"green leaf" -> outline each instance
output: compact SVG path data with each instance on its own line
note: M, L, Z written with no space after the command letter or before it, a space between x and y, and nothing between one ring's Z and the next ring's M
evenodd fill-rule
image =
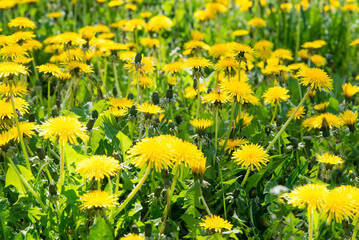
M330 106L330 107L334 109L335 111L339 112L339 101L336 99L332 97L329 98Z
M125 155L125 153L132 145L132 140L131 142L130 138L120 131L119 131L116 136L119 139L120 143L121 154L124 155Z
M90 110L97 110L99 114L103 112L107 109L107 101L105 100L102 100L98 101L98 102L94 104L93 108Z
M27 192L21 180L15 171L15 169L9 163L7 174L6 172L5 187L6 187L11 185L15 187L20 196L18 197L25 196L26 191ZM17 165L17 167L20 173L24 178L24 179L28 181L33 180L35 179L31 172L25 167L20 165Z
M112 231L110 226L100 215L97 219L97 221L93 226L90 231L89 240L110 240L114 239L113 235L113 231Z
M66 144L65 147L65 158L69 166L70 166L74 163L77 163L85 159L86 157L82 154L76 152L70 145Z

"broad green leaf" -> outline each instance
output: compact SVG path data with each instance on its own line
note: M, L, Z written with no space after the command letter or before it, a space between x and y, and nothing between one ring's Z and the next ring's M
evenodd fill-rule
M125 155L125 153L132 145L132 140L131 142L130 138L120 131L119 131L116 136L117 138L118 140L119 138L120 144L119 148L120 146L121 154L124 155Z
M24 196L27 191L18 175L17 174L12 166L12 165L9 164L7 174L6 172L5 187L6 187L10 185L14 186L20 195L21 196L19 197ZM35 179L31 172L25 167L21 165L18 165L17 167L20 173L24 178L24 179L28 181L33 180Z
M108 223L100 216L97 219L97 221L93 226L90 231L89 240L110 240L114 239L113 232L113 231Z
M70 145L66 144L65 147L65 158L67 162L67 163L70 167L73 163L77 163L85 159L86 157L82 154L76 152Z

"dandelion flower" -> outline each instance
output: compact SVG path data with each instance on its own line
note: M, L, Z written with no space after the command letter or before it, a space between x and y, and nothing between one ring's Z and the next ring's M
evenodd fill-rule
M238 102L242 104L246 103L250 103L254 105L258 105L259 104L259 100L253 95L254 93L251 86L246 82L244 80L238 81L238 78L234 77L235 78L230 78L230 80L225 80L220 83L220 88L224 91L228 93L230 97L235 99ZM243 79L243 76L240 78Z
M8 23L9 28L10 27L22 29L20 28L26 28L35 29L36 27L35 23L29 19L25 17L18 17L13 19Z
M164 30L172 27L173 25L173 24L172 20L167 17L163 15L158 15L151 18L146 27L147 31L152 32L159 32L162 30Z
M334 165L340 164L344 162L342 158L328 153L324 153L323 155L319 155L319 154L316 155L317 159L317 161L323 163L327 164Z
M26 84L23 82L18 82L15 86L13 83L12 88L12 92L15 98L16 97L22 97L29 93L28 92ZM0 95L6 96L10 96L10 85L5 83L0 83Z
M299 120L299 119L303 118L306 112L306 110L304 106L301 106L296 113L294 117L295 120ZM286 116L289 117L292 115L296 108L297 107L292 107L288 112Z
M119 109L126 109L131 108L133 104L133 100L132 99L124 98L120 98L122 99L110 97L108 100L108 105L110 106L110 110Z
M310 86L311 88L312 89L321 91L322 88L326 91L333 89L332 81L333 81L322 69L314 68L303 68L298 72L297 76L300 77L300 81L302 85L306 86Z
M332 190L326 195L322 211L321 215L322 214L323 215L327 214L328 218L328 221L330 221L334 218L336 222L341 222L344 220L348 220L349 217L352 218L354 217L353 210L355 206L354 201L351 197L346 190L348 189L346 188L341 187L337 187Z
M264 101L267 105L268 103L273 104L277 104L281 102L282 101L287 101L290 95L286 94L290 91L286 89L287 88L277 86L269 88L263 95L264 99Z
M27 54L26 49L18 44L10 44L12 45L4 46L4 47L0 49L0 53L1 57L7 60L14 60L21 57L26 57L28 56L28 52Z
M240 29L239 30L235 30L232 34L234 36L238 36L239 37L244 36L249 34L249 31L248 30Z
M235 150L239 147L246 144L249 144L249 141L243 138L239 138L241 139L228 139L227 143L225 147L225 150L229 150L230 152ZM225 142L225 140L223 140L218 143L222 146L223 146Z
M327 125L328 123L329 128L338 127L342 126L343 124L343 120L337 116L331 113L324 113L319 115L318 115L304 120L303 125L304 127L308 127L309 129L313 128L320 129L323 127L323 121L326 121Z
M313 107L315 110L323 112L329 107L330 103L331 102L326 102L318 104Z
M346 110L345 112L340 114L341 119L342 119L345 126L351 127L355 125L358 119L358 111L356 111L354 112L350 110Z
M266 26L266 21L264 19L257 17L253 18L248 22L248 25L256 28L261 28Z
M285 197L288 198L288 203L294 206L303 207L304 205L310 214L314 214L315 211L320 210L321 210L324 204L325 199L329 192L329 190L324 186L316 184L308 184L306 185L297 187L291 192L287 194L285 194Z
M9 118L14 118L13 111L11 100L5 99L1 99L0 102L0 119ZM29 103L25 100L21 98L17 97L14 98L15 107L19 112L22 115L28 112Z
M326 60L325 58L321 56L316 54L317 55L313 55L311 56L311 60L315 65L317 67L321 67L325 65L326 64Z
M35 135L35 131L34 131L36 127L35 123L29 122L19 122L20 133L24 136L30 137L34 135ZM8 137L9 135L10 139L15 140L19 143L20 139L17 128L18 127L14 126L8 131Z
M352 98L358 91L359 93L359 87L355 85L351 85L351 83L346 83L342 85L342 89L344 93L344 96L348 99Z
M50 77L59 77L59 76L62 72L62 71L57 65L49 63L47 63L36 67L40 73L44 73L46 75Z
M118 205L117 198L114 194L110 194L106 192L96 190L86 194L80 196L79 202L80 200L82 203L80 207L82 209L101 208L113 207L117 205Z
M199 225L209 230L215 230L215 232L219 232L220 233L222 229L232 230L232 224L227 221L216 215L211 215L213 216L206 216L205 219L202 219L203 222L199 223Z
M194 119L190 121L190 124L196 128L199 132L203 132L208 128L213 125L213 121L212 120L202 119Z
M92 67L88 65L85 63L77 61L70 61L65 64L67 69L68 69L73 72L77 74L78 73L88 74L93 72Z
M132 234L132 233L124 237L121 237L120 240L145 240L145 237L135 234Z
M225 103L231 100L230 96L225 92L223 91L217 90L213 90L213 91L204 96L202 99L205 102L213 104L218 104Z
M83 173L86 178L90 179L90 180L94 178L97 181L104 179L106 177L114 176L120 169L120 166L119 161L112 157L110 157L103 155L94 155L77 164L77 166L76 171L79 173Z
M153 86L153 82L152 78L149 77L144 75L140 75L142 76L139 76L139 84L142 89L152 88L151 87ZM131 84L133 85L137 85L137 78L134 78Z
M174 139L173 142L172 146L173 150L173 163L178 164L182 163L186 166L191 166L193 162L195 162L199 161L203 158L204 158L202 151L197 148L197 146L189 142L185 141L181 139Z
M167 166L172 166L173 152L172 143L173 139L172 136L161 135L157 137L147 138L143 139L135 145L128 150L129 158L132 158L131 162L137 167L141 168L146 167L154 168L158 172Z
M213 18L214 18L215 15L210 11L208 10L199 10L195 12L194 11L193 17L194 15L194 18L199 20L200 21L207 21Z
M188 58L186 62L184 63L184 67L188 68L192 68L197 69L203 68L211 66L211 62L207 59L202 57L194 57L192 58Z
M44 137L47 139L58 139L61 146L67 144L65 143L77 144L77 136L84 141L86 141L90 138L86 134L86 128L75 118L67 116L62 116L50 119L37 128L41 131L39 135Z
M146 117L149 117L155 114L158 114L164 112L164 110L160 107L156 105L146 102L141 105L138 105L136 106L138 111L141 112L145 113Z
M166 74L171 73L173 74L183 70L184 66L183 62L179 61L175 62L173 62L165 65L162 69Z
M243 128L249 125L253 119L253 116L249 115L250 114L246 112L242 112L239 120L239 117L236 118L236 122L239 122L240 118L242 121L242 126Z
M244 145L239 149L237 149L234 153L233 151L233 155L232 159L240 166L251 170L252 172L255 166L259 171L262 167L262 165L266 165L269 160L268 161L269 156L265 150L260 146L256 144L251 143L251 144Z

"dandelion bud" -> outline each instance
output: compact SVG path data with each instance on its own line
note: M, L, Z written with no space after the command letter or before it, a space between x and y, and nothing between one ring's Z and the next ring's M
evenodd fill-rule
M195 79L193 79L193 87L196 91L197 89L197 80Z
M58 116L58 112L54 109L53 111L52 109L52 117L54 118Z
M135 61L136 65L139 64L141 64L142 56L142 54L141 53L137 53L135 57Z
M37 155L41 161L42 160L45 158L46 154L45 150L41 147L37 147Z
M133 226L132 224L131 231L132 234L137 234L138 235L139 234L139 230L136 224L134 224Z
M132 92L130 92L127 97L127 99L132 99L133 101L134 97L134 96Z
M30 113L29 116L28 121L31 122L35 122L36 116L34 113Z
M94 118L90 118L89 121L88 121L86 126L88 130L91 130L93 128L95 121L95 119Z
M113 95L116 97L118 93L116 88L115 86L112 90Z
M324 119L323 117L322 124L322 130L321 128L323 135L323 137L329 137L330 135L330 131L328 122L325 117Z
M160 103L158 92L157 91L153 93L152 96L152 100L153 104L158 105L159 105L159 101Z
M137 114L137 110L135 105L133 105L130 110L130 115L134 116L135 118Z
M182 123L182 117L180 115L176 115L175 120L176 124L179 125Z
M266 125L265 130L265 132L268 136L270 134L271 130L271 126L270 125Z
M166 98L170 100L173 98L173 93L172 86L170 86L167 90L166 94Z
M57 186L55 182L51 182L53 183L50 183L49 188L49 193L52 195L56 195L57 193Z
M150 223L146 223L148 224L145 224L145 236L146 238L150 238L152 234L152 225Z
M98 111L97 110L93 110L92 113L92 118L97 119L98 117Z

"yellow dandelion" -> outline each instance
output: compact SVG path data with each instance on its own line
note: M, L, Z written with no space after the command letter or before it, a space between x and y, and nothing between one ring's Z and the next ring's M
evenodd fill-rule
M350 46L355 46L359 45L359 38L354 40L350 43Z
M144 27L146 23L145 22L143 19L132 19L128 21L127 22L124 28L125 31L133 32L138 30L142 30Z
M219 71L224 70L226 74L231 76L235 75L237 70L239 66L239 62L235 59L230 57L226 57L221 59L215 64L215 70Z
M12 85L12 92L15 97L22 97L27 94L28 94L28 92L27 88L26 83L22 82L19 82L15 84L17 85ZM10 85L5 83L0 83L0 95L6 96L10 96Z
M266 26L266 21L264 19L257 17L253 18L248 22L248 25L256 28L261 28Z
M283 101L287 101L290 96L287 93L290 91L286 89L287 88L276 86L268 89L263 95L264 101L267 105L268 103L273 104L277 104Z
M184 63L184 67L187 68L192 68L196 69L203 68L211 66L211 61L203 57L191 57L193 58L188 58Z
M81 209L102 208L113 207L117 205L119 205L118 202L118 198L116 195L107 193L107 192L96 190L81 196L80 197L79 201L83 202L80 206Z
M306 60L310 57L307 49L302 49L298 51L297 54L302 60Z
M327 107L328 108L330 104L330 102L326 102L318 104L313 107L315 110L323 112L326 111Z
M249 141L243 138L239 138L241 139L228 139L227 143L225 147L225 150L229 150L230 152L235 150L239 147L246 144L249 144ZM219 143L220 146L223 146L225 142L225 140L221 140Z
M66 68L75 73L79 73L88 74L93 72L92 67L88 65L85 63L77 61L70 61L65 64Z
M241 115L240 119L242 120L242 126L243 128L249 125L253 119L253 116L249 115L250 114L246 112L242 112ZM239 117L237 117L236 120L237 124L239 121Z
M258 105L259 104L259 100L253 95L254 93L250 84L249 84L243 80L239 81L237 77L234 77L229 80L230 81L226 80L222 81L220 84L221 89L229 94L230 97L236 99L236 101L242 104L246 103L250 103L254 105ZM241 76L241 80L245 78ZM242 72L241 75L243 75Z
M142 140L128 150L129 158L132 158L131 162L137 167L141 168L146 167L154 168L156 171L160 171L164 168L168 166L172 166L173 152L172 144L173 138L172 136L165 135L161 135L156 137L142 139Z
M13 19L8 23L9 28L10 27L22 29L20 28L26 28L35 29L36 27L35 23L29 19L25 17L18 17Z
M172 20L167 17L163 15L158 15L151 18L146 27L147 31L152 32L159 32L162 30L164 30L172 27L173 25L173 24Z
M62 72L62 71L57 65L49 63L47 63L36 67L41 74L42 72L45 76L52 77L59 77L59 76Z
M97 181L104 179L105 177L109 178L112 176L116 175L116 173L120 170L120 166L119 161L112 157L107 156L103 155L94 155L90 157L89 157L77 164L76 172L81 173L87 178L90 179L88 180L94 179Z
M35 135L35 131L36 127L35 123L29 122L19 122L19 125L20 131L23 136L30 137L34 135ZM8 130L8 136L11 137L9 138L18 142L20 141L20 139L17 128L18 127L14 126L12 128Z
M140 15L141 17L147 19L151 17L152 16L152 12L141 12Z
M96 32L94 27L92 26L86 26L81 29L80 30L81 35L82 39L86 40L88 42L92 39L94 38Z
M319 162L332 165L335 165L344 163L344 162L342 158L332 154L326 153L325 153L321 155L317 154L316 156L316 160Z
M153 86L153 82L152 78L149 77L144 75L141 75L139 78L139 84L142 89L152 88L151 87ZM133 85L137 85L137 78L135 77L132 82L131 84Z
M203 40L205 36L205 34L199 31L195 30L194 30L192 31L191 32L191 36L193 40Z
M154 66L153 58L149 57L142 57L141 62L141 64L138 69L140 73L152 73L154 70L155 69ZM125 66L126 70L127 69L131 72L136 72L136 64L134 60L132 61L134 62L128 63ZM133 60L135 56L134 56L130 58L133 58Z
M325 73L322 69L314 68L303 68L298 72L297 76L300 78L300 83L305 86L310 86L312 89L321 91L322 87L325 91L333 90L333 86L332 84L333 80L328 76L326 72Z
M354 111L348 110L347 110L343 112L345 113L341 113L340 116L345 126L351 127L355 125L358 119L358 111L352 112Z
M213 216L206 216L205 219L202 219L203 222L200 222L199 225L206 229L211 230L215 230L215 232L219 232L220 233L222 229L232 230L232 224L227 221L216 215L211 215Z
M359 87L355 85L351 85L351 83L346 83L342 85L342 89L345 97L348 98L352 98L358 91L359 93Z
M22 43L26 41L27 40L33 40L31 39L37 36L31 31L20 31L13 33L10 37L12 38L14 42L20 42Z
M239 30L235 30L232 34L234 36L239 36L237 37L245 36L249 34L249 31L248 30L240 29Z
M136 106L138 111L141 112L145 113L146 118L147 117L150 117L155 114L158 114L164 112L164 110L160 107L156 105L146 102L144 103Z
M271 56L275 58L277 58L281 60L289 60L289 61L293 60L292 52L290 50L286 49L275 49L277 50L273 51Z
M347 191L347 188L339 187L337 187L332 190L326 195L321 215L327 215L328 222L329 220L330 222L333 218L337 222L341 222L344 220L349 220L349 218L353 218L354 216L353 210L355 206L354 201L350 195Z
M313 55L311 56L311 60L315 65L317 67L321 67L325 65L326 64L326 60L325 58L321 56L316 54L317 55Z
M14 60L20 57L28 57L28 53L27 53L25 48L17 44L10 44L12 45L4 46L4 47L0 49L0 56L6 60Z
M213 125L213 121L212 120L204 119L194 119L190 121L190 124L195 127L198 131L203 132L208 128Z
M303 118L306 112L306 110L304 106L301 106L296 113L294 117L295 120L299 120L299 119ZM288 112L286 116L289 117L292 115L296 108L297 107L292 107Z
M259 170L269 162L268 157L269 159L269 156L265 150L264 151L263 147L256 144L250 143L252 144L247 144L242 146L241 148L236 150L233 154L233 155L232 159L240 166L250 170L253 171L254 167L255 167Z
M132 234L132 233L124 237L121 237L120 240L145 240L145 237L135 234Z
M228 12L226 11L228 10L226 6L222 4L217 2L212 2L214 3L207 3L205 6L206 9L214 13L215 14Z
M110 107L110 111L112 108L119 109L127 109L132 107L133 105L133 100L131 99L125 98L117 99L119 98L114 98L110 97L108 100L108 104Z
M13 111L11 100L5 99L1 99L0 102L0 119L9 118L14 118ZM15 107L19 112L22 115L28 112L29 103L25 100L21 98L17 97L15 97L14 100Z
M144 47L151 48L158 47L160 42L159 41L158 39L152 38L141 38L140 42L142 46L143 45Z
M231 100L230 96L225 92L223 91L218 90L214 90L212 91L203 97L202 96L202 101L206 103L217 104L225 103Z
M209 55L215 58L221 58L219 57L229 55L229 52L230 54L232 50L228 44L224 43L217 43L210 47L209 51Z
M338 127L342 126L343 124L343 120L337 116L331 113L324 113L307 119L303 121L303 126L308 128L311 129L313 128L320 129L323 127L323 123L324 121L326 126L327 124L329 128Z
M186 166L191 166L194 162L201 161L204 157L202 151L197 148L197 146L189 142L185 141L181 139L173 138L172 142L173 154L173 162L177 165L181 164L182 163Z
M62 16L62 12L50 12L52 13L48 13L47 16L50 18L58 18Z
M329 192L329 190L324 186L316 184L308 184L306 185L297 187L291 192L287 194L285 194L285 197L288 198L288 203L294 206L303 207L305 207L310 214L314 214L315 211L320 210L321 210L324 204L325 199Z
M40 132L39 136L42 136L47 139L58 139L60 145L64 146L66 143L77 144L77 138L81 139L86 142L89 138L86 133L86 128L75 118L67 116L61 116L55 118L49 119L44 123L40 126L38 128Z
M193 15L195 19L196 19L200 21L207 21L214 18L215 16L211 11L207 10L197 10Z
M200 158L202 159L198 159L195 161L191 161L189 167L190 167L193 174L198 177L202 176L207 168L206 165L206 158L204 157Z

